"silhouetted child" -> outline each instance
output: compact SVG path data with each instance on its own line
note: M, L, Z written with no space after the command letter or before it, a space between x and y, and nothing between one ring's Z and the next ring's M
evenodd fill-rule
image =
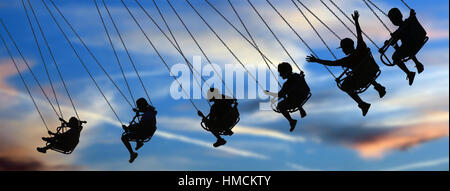
M221 134L226 135L232 135L233 133L231 129L236 123L238 116L239 118L239 113L237 109L238 104L236 99L229 97L219 93L219 90L215 89L216 88L211 88L208 92L207 96L210 102L213 102L210 109L210 113L206 116L200 111L198 111L198 115L202 118L202 123L203 121L210 131L218 140L213 144L214 147L218 147L222 145L226 144L226 140L221 137Z
M399 9L394 8L389 11L388 16L391 21L394 25L399 27L395 32L391 34L391 40L386 41L386 45L391 45L395 47L395 51L392 57L393 61L401 70L405 72L409 81L409 85L412 85L415 77L415 72L411 72L406 66L403 60L404 59L409 57L415 62L418 73L423 72L424 68L423 64L419 62L415 55L420 49L423 46L424 40L426 37L426 32L417 20L415 11L411 9L409 18L403 20L403 16ZM401 40L401 46L398 46L398 41ZM387 43L392 42L389 44Z
M48 149L56 149L60 150L64 152L68 152L73 151L79 142L80 134L82 130L82 123L87 123L84 121L80 121L75 117L71 117L67 123L63 118L58 119L61 121L61 125L58 129L56 133L49 131L48 132L51 137L42 137L42 140L47 142L46 147L37 147L37 151L45 154Z
M268 91L265 91L266 94L275 97L279 98L283 98L283 100L279 101L277 105L277 110L280 111L283 116L289 121L290 125L290 129L291 133L294 130L297 123L297 120L292 119L290 115L289 110L294 109L298 107L302 118L306 117L306 112L301 105L308 96L310 92L310 89L306 82L304 78L304 73L299 74L297 73L293 73L291 65L288 63L284 62L278 65L278 71L281 78L286 80L281 89L278 93L272 93Z
M352 16L355 22L357 33L357 45L356 50L354 46L354 41L348 38L343 39L340 43L340 47L347 56L341 59L333 61L319 59L312 55L307 57L307 62L313 62L318 63L329 66L342 66L351 69L351 72L347 76L342 83L342 89L351 97L357 102L359 107L362 111L363 116L365 116L370 108L370 104L363 101L355 91L356 90L368 84L372 84L379 94L381 99L386 93L386 88L380 84L376 82L376 77L379 70L379 67L371 55L370 50L365 43L362 36L362 31L360 27L359 21L359 14L356 10Z
M136 114L133 119L129 126L122 126L125 131L121 138L122 141L126 147L130 154L129 162L131 163L138 157L138 153L133 151L131 147L130 141L136 141L136 151L142 147L144 143L143 142L144 140L152 137L156 130L156 116L157 112L154 107L148 104L148 102L144 98L140 98L136 101L137 109L134 108L133 110ZM135 123L135 121L137 118L139 122Z

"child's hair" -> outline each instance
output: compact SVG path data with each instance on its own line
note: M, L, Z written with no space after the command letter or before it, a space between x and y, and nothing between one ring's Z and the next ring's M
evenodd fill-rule
M279 72L288 73L292 73L292 68L290 64L286 62L283 62L278 65L278 70Z
M136 102L137 107L141 110L143 111L147 111L154 110L154 108L150 105L148 103L145 98L139 98Z
M389 18L394 19L398 18L402 19L403 17L402 13L401 12L398 8L393 8L389 11L388 16Z
M71 117L69 120L68 124L71 126L79 126L80 125L79 120L75 117Z

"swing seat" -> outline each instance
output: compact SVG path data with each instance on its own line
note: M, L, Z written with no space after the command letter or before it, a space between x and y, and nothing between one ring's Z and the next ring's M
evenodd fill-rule
M65 128L67 127L58 127L57 130L57 135L61 135L63 136L61 137L63 138L56 139L54 140L53 145L50 149L56 152L64 154L71 154L74 150L78 144L79 142L78 138L66 137L63 135L62 134L65 132ZM46 146L47 146L51 143L47 141Z
M78 141L76 144L68 145L69 144L62 142L58 142L58 141L54 143L54 144L50 149L56 152L64 154L71 154L75 149L78 143ZM51 143L46 143L46 145L50 144Z
M214 125L214 127L209 124L208 125L209 118L206 122L204 119L201 123L202 128L206 130L207 131L216 131L221 135L228 135L227 132L231 131L237 124L240 120L240 115L236 104L224 117L221 121L215 123L218 125Z
M365 92L374 80L375 80L379 77L381 73L380 69L373 58L369 48L368 50L369 53L367 59L364 60L356 70L357 71L351 71L348 67L336 80L337 85L342 91L346 92L349 88L355 93L359 94ZM344 87L345 82L347 86L350 85L350 87Z
M415 15L412 15L411 17L406 20L407 24L401 30L409 31L407 32L408 36L406 37L406 41L408 41L406 49L410 50L408 56L402 59L402 62L406 62L410 60L417 55L426 43L428 42L429 38L425 30ZM383 63L384 64L388 66L395 66L391 60L386 55L386 53L392 43L392 37L390 40L386 42L384 46L379 50L380 54L380 59ZM397 47L399 46L395 45L393 46Z
M414 46L413 50L409 56L403 59L402 58L402 62L406 62L410 60L420 52L420 51L427 42L428 42L429 38L429 37L426 36L421 43L419 43L415 48Z
M141 142L145 143L150 141L156 131L157 127L156 126L156 111L150 116L146 116L149 118L154 118L150 120L149 119L145 120L148 122L144 123L142 122L142 118L145 114L141 116L137 114L136 115L129 124L127 128L125 128L125 132L122 133L122 138L126 135L132 135L130 136L126 136L128 141L135 142Z
M145 143L150 141L153 135L150 136L135 138L128 139L128 141L135 142L141 142ZM125 132L121 134L123 135L122 136L126 135L126 134L130 132Z
M302 99L299 103L298 105L293 105L287 110L289 113L293 113L297 111L309 100L313 93L309 92L308 93L304 98L300 98ZM281 113L277 106L278 104L281 100L271 99L271 107L273 111L277 113Z
M372 81L364 80L364 83L360 83L356 85L353 86L353 92L358 94L363 93L370 87ZM348 73L347 73L345 78L340 78L336 80L337 84L337 85L342 91L346 91L344 87L343 86L344 81L349 79L351 78L353 74L350 72ZM375 80L379 77L379 76L381 73L380 69L379 71L378 69L375 76L368 79ZM353 79L351 80L355 80L357 79Z
M128 139L128 141L135 142L141 142L145 143L150 141L156 130L156 125L148 135L140 136L133 136L133 138ZM142 134L142 132L134 131L124 131L126 132L122 133L122 136L129 134L129 133ZM133 121L134 122L130 123L130 126L135 125L136 125L140 124Z

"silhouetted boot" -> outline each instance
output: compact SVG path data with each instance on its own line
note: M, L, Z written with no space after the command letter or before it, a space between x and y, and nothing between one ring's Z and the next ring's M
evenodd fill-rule
M290 130L290 132L293 132L296 126L297 122L297 120L293 120L289 122L291 127Z
M136 144L135 150L137 151L138 150L144 145L144 143L140 141L137 141Z
M226 144L226 140L222 138L221 138L217 140L216 143L213 144L214 147L218 147L222 145Z
M415 72L411 72L407 75L407 79L409 80L409 84L411 87L414 81L415 76Z
M371 104L366 103L362 102L364 103L358 104L358 106L362 111L363 116L366 116L367 113L371 105Z
M224 135L230 136L234 134L231 130L226 130L224 133Z
M138 157L138 153L134 152L134 153L130 155L129 163L133 163L136 158Z
M123 128L125 132L128 132L128 127L126 125L122 125L122 129Z
M423 72L424 71L424 67L422 63L418 62L417 64L416 62L416 67L419 74Z
M48 142L49 142L53 139L50 137L42 137L42 140Z
M382 98L385 96L386 92L386 88L380 85L374 87L379 94L379 97Z
M46 150L48 149L43 148L39 148L38 146L37 151L42 153L46 153Z
M300 107L299 110L301 118L303 118L307 116L307 114L305 110L304 111L303 107Z

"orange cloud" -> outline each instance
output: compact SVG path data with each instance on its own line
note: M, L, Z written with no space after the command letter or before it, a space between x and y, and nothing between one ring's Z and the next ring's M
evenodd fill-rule
M387 132L387 133L375 136L369 139L360 141L351 145L351 147L358 151L361 156L365 158L380 158L387 152L394 150L404 150L412 147L421 143L445 137L449 135L449 128L448 123L443 123L439 124L433 124L419 125L407 127L398 128L392 131Z
M29 153L25 148L17 147L11 147L7 149L0 150L0 171L6 171L10 170L19 171L33 171L46 170L46 171L50 170L54 171L59 170L81 170L81 167L65 164L53 164L49 161L43 160L43 158L36 157Z
M33 115L28 115L17 121L4 120L0 126L0 171L5 170L27 170L25 171L34 170L81 170L81 166L72 165L71 158L67 156L52 152L46 154L38 153L35 148L44 144L39 137L46 136L45 131L36 124L39 124L39 119Z
M6 83L6 81L8 78L17 74L17 71L12 62L13 61L11 61L7 59L0 59L0 88L12 93L12 92L16 93L15 89L10 86Z

